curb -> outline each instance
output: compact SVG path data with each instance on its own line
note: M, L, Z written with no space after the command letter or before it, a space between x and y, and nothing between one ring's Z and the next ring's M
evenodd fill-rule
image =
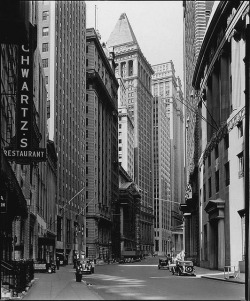
M230 280L223 278L216 277L206 276L202 276L199 278L205 278L214 280L225 281L230 283L231 282L239 284L245 284L245 281L241 280Z

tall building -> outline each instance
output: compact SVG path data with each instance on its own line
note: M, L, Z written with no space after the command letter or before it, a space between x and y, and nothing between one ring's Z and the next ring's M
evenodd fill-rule
M249 102L249 65L250 53L247 49L249 42L249 1L219 1L212 11L211 18L207 28L195 67L192 84L195 91L196 101L199 101L199 114L205 118L199 121L200 134L199 139L199 157L197 169L198 175L198 199L200 218L199 238L200 242L200 265L207 268L223 270L225 266L234 266L241 271L245 271L246 242L245 230L248 226L245 222L247 211L245 199L246 188L246 173L249 173L249 166L245 166L244 161L247 155L245 142L249 139L248 125L245 125L245 104Z
M118 142L118 159L120 164L121 162L121 165L127 172L132 179L134 179L134 124L132 118L131 113L126 106L120 106L118 110L119 117Z
M154 73L152 77L152 92L154 97L153 120L154 161L154 197L155 201L154 205L155 223L155 251L160 254L164 254L172 252L177 253L182 251L183 246L182 223L182 218L179 209L179 205L182 201L184 197L184 136L183 125L184 121L183 102L182 88L179 78L175 76L175 71L173 61L159 64L152 66Z
M153 101L151 91L151 77L153 71L150 65L144 56L137 41L126 14L122 13L107 41L107 47L113 47L115 55L115 61L117 64L116 71L116 77L123 79L126 89L126 106L131 114L134 125L134 180L141 192L141 216L140 220L141 234L141 246L139 251L143 254L147 254L153 252L153 238L154 234L153 225L153 177L152 154L152 109Z
M48 94L47 100L50 111L49 133L50 137L55 143L58 158L57 179L57 189L56 196L57 208L56 212L57 218L57 233L56 252L62 261L71 263L75 255L81 256L85 254L86 250L86 230L84 212L86 206L85 199L85 121L86 117L85 110L86 100L85 93L86 71L85 67L86 61L86 6L84 1L41 1L39 4L39 20L38 43L40 49Z
M184 21L184 25L183 29L184 33L184 49L183 53L184 61L184 97L186 105L185 108L185 120L187 128L186 133L186 160L185 164L186 168L186 181L189 182L189 175L193 172L194 166L195 139L194 140L196 121L196 112L197 104L195 101L194 92L192 86L192 79L195 65L201 46L214 1L199 1L183 1Z
M86 35L86 69L87 75L86 98L86 201L87 205L86 210L86 236L87 242L86 255L90 258L100 258L106 260L110 259L113 254L119 254L120 250L119 229L112 226L117 221L116 210L119 195L118 150L118 82L115 76L115 69L114 54L108 51L105 44L101 44L98 33L92 28L88 28Z
M199 212L198 199L199 195L197 167L199 155L199 128L198 124L201 117L198 113L198 103L192 85L192 80L195 66L199 53L212 9L214 1L183 1L183 14L184 49L183 53L184 61L184 83L185 115L185 186L186 188L185 203L182 207L185 220L185 247L186 257L192 259L199 265L199 255L200 251L199 246Z

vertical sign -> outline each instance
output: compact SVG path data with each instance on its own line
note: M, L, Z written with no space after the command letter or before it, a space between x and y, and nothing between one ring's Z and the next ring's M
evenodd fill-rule
M4 153L8 160L14 161L14 160L20 164L30 164L33 162L42 162L46 161L46 148L39 148L35 147L32 137L34 132L33 127L33 109L34 105L33 100L33 50L30 43L28 44L24 44L19 46L18 61L18 77L17 90L16 113L16 140L15 147L5 148Z
M20 45L19 48L18 78L17 93L16 116L17 117L16 124L16 147L20 150L27 150L32 148L32 115L33 93L33 63L32 54L31 50L28 45Z

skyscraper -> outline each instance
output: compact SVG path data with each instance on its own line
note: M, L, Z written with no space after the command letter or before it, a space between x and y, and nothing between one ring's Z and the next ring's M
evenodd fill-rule
M198 163L198 155L200 147L198 123L201 119L198 114L197 103L198 98L196 96L192 86L192 80L196 63L203 40L210 14L211 13L214 1L183 1L184 15L184 25L183 29L184 33L184 88L185 110L185 154L186 152L185 161L186 187L186 203L183 208L184 212L188 209L188 213L195 212L185 220L185 246L186 256L198 261L199 261L199 222L198 189L198 170L196 167ZM188 205L192 206L187 209Z
M115 60L117 64L116 71L116 77L122 77L126 88L126 105L131 114L132 120L134 123L134 180L141 192L141 218L140 222L141 232L141 253L146 254L153 251L153 186L152 151L152 107L153 101L151 91L151 76L153 72L152 68L144 56L137 41L126 14L122 13L114 28L107 42L107 47L113 47L115 55Z
M184 118L182 89L180 79L176 76L173 61L169 62L153 65L154 74L152 77L152 91L154 98L153 122L154 130L154 196L155 202L154 206L155 220L155 250L161 254L169 253L173 248L177 254L182 250L182 220L179 209L179 205L182 201L184 197L184 135L183 126Z
M86 199L87 205L86 210L87 224L86 228L87 232L87 246L86 255L90 258L95 258L110 259L113 253L117 253L118 248L120 248L119 239L114 239L112 231L114 208L118 200L119 187L118 176L118 125L117 96L118 82L115 76L115 72L114 54L108 51L104 44L101 44L98 33L92 28L88 28L86 34L87 34L86 59L87 82L86 99Z
M85 58L86 40L86 14L84 1L41 1L39 4L39 26L38 41L41 52L43 66L47 85L48 95L47 102L50 109L50 121L49 126L50 138L54 140L58 157L57 182L56 203L57 201L57 237L56 248L57 254L66 261L71 262L74 254L84 254L86 248L85 231L85 222L83 214L86 205L84 196L85 192L85 102L86 62Z

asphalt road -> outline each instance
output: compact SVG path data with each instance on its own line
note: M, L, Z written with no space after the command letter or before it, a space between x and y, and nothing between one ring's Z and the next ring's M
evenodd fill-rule
M167 270L158 270L157 266L158 262L158 257L145 259L141 262L128 264L114 264L98 266L95 267L95 273L90 275L86 275L82 278L88 285L90 289L96 292L105 300L245 300L244 292L245 288L244 284L232 283L222 281L214 280L191 276L181 276L173 275Z

